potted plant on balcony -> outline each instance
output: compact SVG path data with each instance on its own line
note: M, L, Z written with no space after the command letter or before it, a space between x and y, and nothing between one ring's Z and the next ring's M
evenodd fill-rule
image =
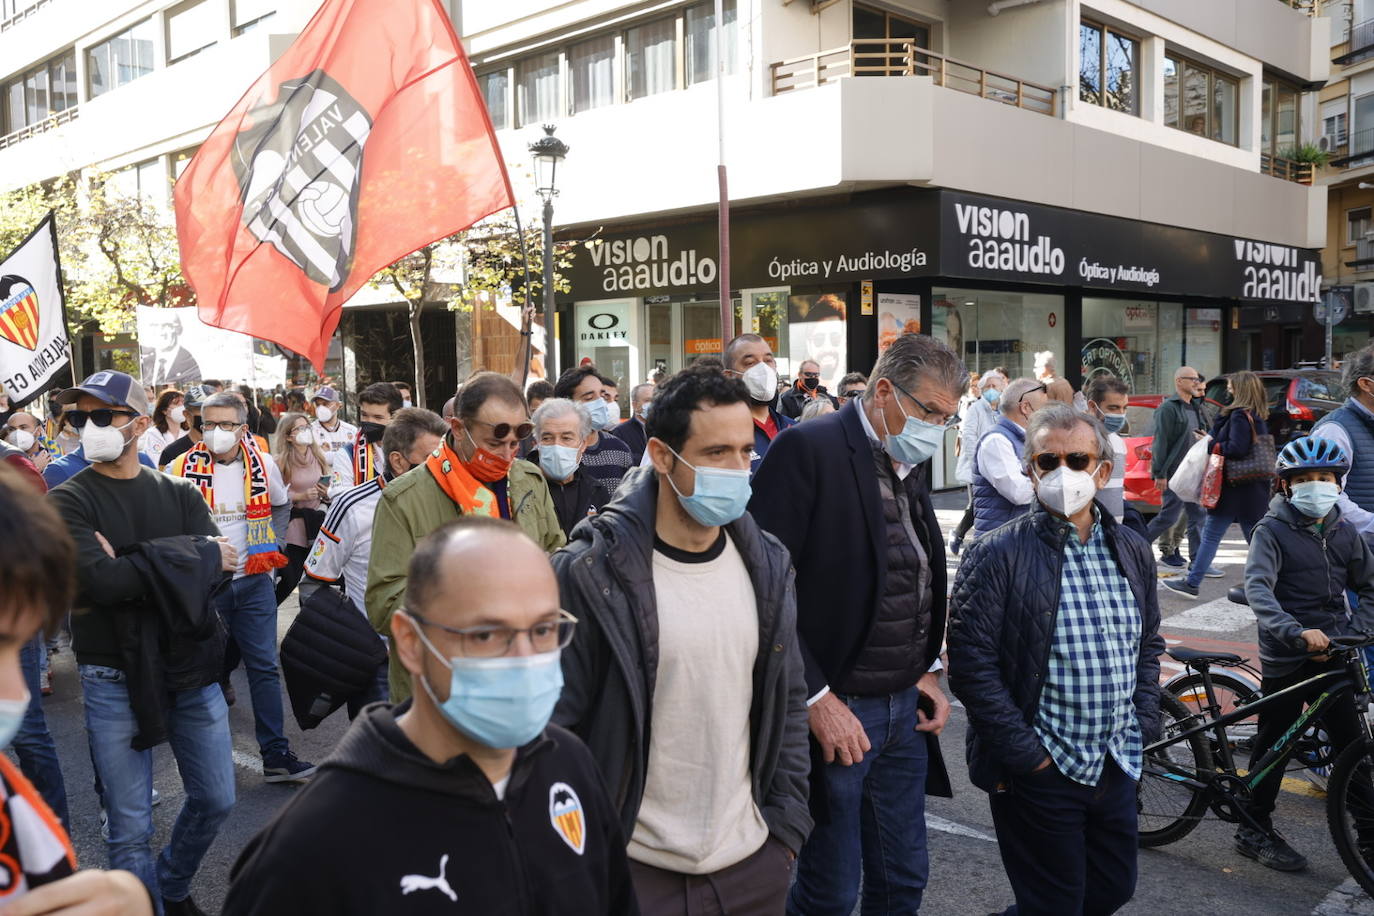
M1311 169L1303 169L1295 170L1294 181L1309 185L1313 183L1316 170L1323 168L1330 162L1331 156L1328 151L1320 149L1317 145L1310 143L1303 143L1281 149L1276 158L1295 163L1311 165Z

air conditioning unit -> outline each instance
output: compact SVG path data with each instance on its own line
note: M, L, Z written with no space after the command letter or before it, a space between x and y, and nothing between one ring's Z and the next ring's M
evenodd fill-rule
M1336 138L1331 135L1322 135L1318 140L1317 145L1320 150L1324 152L1330 152L1337 147Z
M1356 314L1374 314L1374 283L1367 282L1353 284L1353 309Z

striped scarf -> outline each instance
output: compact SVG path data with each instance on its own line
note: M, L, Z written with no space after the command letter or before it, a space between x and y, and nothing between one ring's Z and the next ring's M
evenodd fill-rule
M468 472L464 464L448 442L444 442L426 461L426 466L442 490L457 506L461 514L485 515L495 518L500 518L499 504L495 494Z
M54 458L63 457L63 451L53 439L40 430L35 437L38 444L43 448Z
M278 541L272 526L272 509L268 484L267 468L258 449L240 441L239 448L247 470L244 476L245 496L245 513L247 524L247 555L245 565L245 574L265 573L287 565L288 561L278 548ZM203 441L173 462L170 472L173 476L183 477L195 483L213 513L215 504L214 495L214 457Z
M361 431L355 436L353 459L354 485L360 485L370 481L378 476L378 471L375 465L375 456L371 445Z

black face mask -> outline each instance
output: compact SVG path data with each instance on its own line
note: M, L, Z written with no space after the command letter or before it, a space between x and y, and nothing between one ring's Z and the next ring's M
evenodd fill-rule
M385 431L385 425L373 422L364 421L359 423L359 428L367 443L375 444L381 440Z
M808 377L804 377L803 382L803 386L808 390L816 390L819 386L819 378Z

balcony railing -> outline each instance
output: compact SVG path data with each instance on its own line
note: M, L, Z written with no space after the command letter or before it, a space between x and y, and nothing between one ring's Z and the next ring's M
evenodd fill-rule
M1261 173L1284 180L1309 185L1313 183L1315 172L1313 164L1309 162L1301 162L1261 153Z
M1056 109L1056 89L977 67L920 47L911 42L898 39L853 40L848 46L771 64L773 95L817 86L850 76L931 76L935 85L964 92L1023 109L1053 116Z
M5 31L20 23L30 15L42 7L47 5L55 0L32 0L26 3L14 0L0 0L0 32Z
M1367 160L1374 158L1374 128L1367 128L1362 130L1352 131L1348 134L1348 145L1345 153L1332 159L1329 164L1334 167L1345 168L1368 164Z
M1346 38L1346 50L1341 54L1333 59L1333 63L1340 65L1352 62L1356 58L1366 54L1374 49L1374 18L1354 25L1350 29Z
M68 123L77 119L79 115L79 107L72 107L58 112L43 120L13 132L0 138L0 151L38 134L52 129L62 124Z

